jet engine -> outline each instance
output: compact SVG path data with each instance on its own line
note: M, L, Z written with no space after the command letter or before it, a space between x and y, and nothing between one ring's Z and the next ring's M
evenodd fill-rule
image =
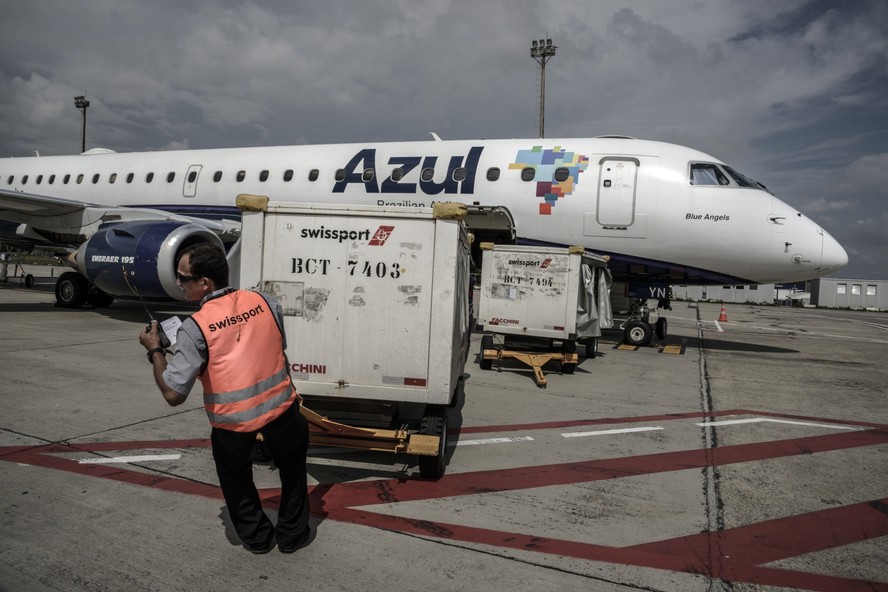
M74 265L98 290L111 297L151 300L184 300L184 295L176 281L177 256L185 247L198 243L209 243L224 248L221 240L211 231L195 223L167 221L138 221L117 223L104 226L87 241L80 246L76 254Z

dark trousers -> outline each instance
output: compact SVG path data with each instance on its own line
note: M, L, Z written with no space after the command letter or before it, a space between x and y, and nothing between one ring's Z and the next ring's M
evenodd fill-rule
M253 480L251 455L256 438L256 432L242 432L213 428L211 435L213 455L220 484L231 519L238 535L246 546L260 548L269 545L276 533L278 545L284 547L294 544L308 527L309 503L307 490L306 457L308 445L308 423L299 411L297 403L293 403L286 412L260 430L267 444L281 480L281 492L278 523L276 529L263 511L258 492Z

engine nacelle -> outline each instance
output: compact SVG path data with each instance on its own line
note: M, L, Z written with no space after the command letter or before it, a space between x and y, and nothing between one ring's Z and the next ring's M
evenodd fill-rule
M176 265L178 253L187 246L197 243L209 243L224 248L222 242L214 233L199 225L192 223L165 221L145 221L141 222L124 222L104 226L79 248L76 257L76 266L96 287L111 296L125 298L141 298L147 300L184 300L184 294L176 283Z

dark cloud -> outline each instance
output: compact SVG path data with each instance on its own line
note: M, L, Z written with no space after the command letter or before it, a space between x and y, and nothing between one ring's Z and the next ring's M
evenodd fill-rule
M79 150L80 117L72 98L86 93L91 101L87 143L120 151L334 142L425 139L431 131L450 139L534 136L537 132L538 68L529 55L530 40L550 35L560 48L547 68L546 136L578 137L617 133L678 143L704 150L763 182L780 197L824 225L848 250L852 261L840 275L888 278L886 151L888 144L888 38L884 34L888 5L882 1L764 0L679 0L621 5L610 2L555 3L550 0L471 2L465 0L303 1L238 2L217 0L91 1L36 0L6 4L0 33L0 155L63 154Z

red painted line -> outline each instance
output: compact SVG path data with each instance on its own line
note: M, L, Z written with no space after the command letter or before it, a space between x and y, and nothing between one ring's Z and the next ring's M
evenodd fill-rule
M336 484L328 490L329 502L336 507L349 507L373 504L423 500L495 492L520 490L557 485L567 485L618 478L754 461L888 443L888 430L871 430L839 433L777 441L736 445L704 450L690 450L551 465L449 474L436 481L394 479L365 482Z
M663 558L659 563L663 568L686 571L690 569L723 579L745 581L774 586L797 587L820 590L853 589L845 586L837 588L822 582L814 586L811 574L805 574L804 583L798 580L799 572L775 569L750 569L759 565L888 535L888 497L878 500L820 510L733 528L718 532L708 532L667 540L626 547L627 552L639 550L659 555ZM696 557L694 565L687 562Z
M351 483L320 484L310 489L312 512L330 519L412 534L629 565L702 574L731 581L816 590L888 590L888 584L764 567L768 562L888 535L888 498L747 525L723 531L699 533L667 540L620 548L385 515L355 507L570 484L755 461L888 443L888 426L745 410L735 410L712 413L699 412L641 417L466 428L461 433L526 430L740 415L751 415L854 425L875 429L721 447L705 450L690 450L553 465L447 475L435 482L419 479L396 479ZM0 459L218 500L222 498L218 486L111 465L80 464L75 460L57 455L139 449L209 448L207 438L158 442L111 442L0 448ZM265 505L278 505L280 489L267 489L260 492Z
M574 541L552 539L525 534L491 530L461 525L428 521L380 514L373 511L341 508L331 512L330 517L338 521L420 536L440 538L458 542L470 543L570 557L579 559L706 575L710 577L731 581L832 592L841 590L851 592L888 590L888 584L826 575L759 567L718 556L709 561L710 550L691 549L647 550L648 544L629 547L613 547ZM705 533L701 536L717 536L733 532L729 530L718 533ZM767 538L757 542L768 543Z
M59 470L92 477L97 477L134 485L144 486L171 492L195 495L216 499L222 499L221 491L218 486L177 477L137 471L116 465L88 464L81 464L75 460L57 456L33 449L32 450L4 457L3 460ZM48 448L55 452L77 452L71 448L56 445Z
M757 565L856 542L888 535L888 497L878 500L820 510L798 515L794 515L734 528L718 533L702 533L677 539L637 545L632 548L669 554L677 544L703 557L713 545L729 558L742 557L745 563ZM718 540L714 544L710 536L717 536Z
M735 573L729 569L723 570L721 578L725 580L772 586L797 590L801 589L822 592L888 592L888 583L840 577L821 574L762 567L743 568L742 573Z

